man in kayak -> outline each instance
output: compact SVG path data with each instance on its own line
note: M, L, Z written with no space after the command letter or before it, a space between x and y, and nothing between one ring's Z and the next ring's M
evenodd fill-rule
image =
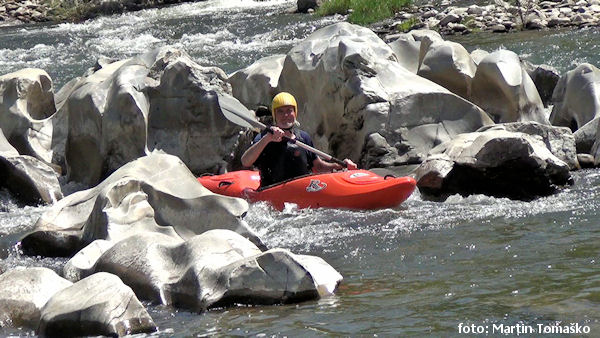
M282 92L275 96L272 102L272 111L274 126L256 136L252 144L241 157L242 166L250 167L254 165L259 169L261 176L261 186L266 186L299 176L311 173L320 173L343 169L341 165L324 161L313 153L299 147L283 138L295 139L312 147L313 143L308 133L297 128L297 104L295 99L290 93ZM344 159L347 169L357 169L357 165L349 159Z

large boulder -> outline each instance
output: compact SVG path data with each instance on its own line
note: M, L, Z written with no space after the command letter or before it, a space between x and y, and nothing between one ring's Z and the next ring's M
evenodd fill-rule
M540 65L533 65L526 63L525 68L535 85L542 100L544 107L548 107L552 102L552 98L554 90L560 78L560 74L558 70L553 67L544 64Z
M58 174L49 166L43 162L31 156L21 156L18 152L8 141L0 128L0 187L8 189L21 203L30 204L37 204L41 202L52 203L62 198L62 194L58 179Z
M591 64L583 63L560 78L554 90L552 98L554 105L550 117L550 121L553 125L569 127L573 132L599 116L600 110L600 70Z
M66 336L71 337L104 335L105 336L122 336L131 334L155 332L157 328L149 314L130 288L121 281L117 276L107 273L97 273L74 284L54 294L41 310L40 324L37 333L41 336Z
M483 127L477 131L482 132L489 130L504 130L510 132L518 132L530 135L536 135L542 138L543 142L552 154L567 164L570 170L575 170L580 168L577 158L577 149L574 135L569 128L563 127L556 127L535 122L515 122L511 123L506 123Z
M33 231L22 240L23 251L28 254L48 256L71 256L94 240L103 239L114 243L140 232L158 232L178 240L187 239L211 229L220 228L229 229L239 232L261 246L261 242L241 218L247 212L248 204L244 200L214 194L198 183L195 177L177 157L164 154L152 154L131 162L119 169L96 187L70 195L57 203L40 217Z
M387 44L392 50L396 56L398 63L405 68L411 72L416 74L419 68L419 59L421 42L415 40L414 36L408 33L403 33L395 36L395 40Z
M19 155L18 151L14 148L6 138L3 133L1 129L0 132L0 156L17 156Z
M546 124L550 124L544 113L544 106L535 85L526 71L522 67L518 56L514 52L506 50L498 50L484 57L480 62L472 82L472 101L491 115L495 122L499 123L508 122L524 122L531 121Z
M64 148L56 147L62 137L64 142L64 136L54 129L60 130L60 116L56 114L52 80L46 72L40 69L27 68L15 72L0 76L0 129L8 140L17 150L22 155L29 155L47 163L62 163Z
M52 204L63 197L58 179L58 175L53 168L41 161L31 156L2 156L0 153L0 187L6 188L22 203L32 205L43 203Z
M422 160L430 149L460 133L474 131L482 126L493 123L489 117L478 107L442 87L407 70L398 63L393 50L369 29L347 23L338 23L318 30L292 49L286 56L279 81L278 90L291 92L299 103L299 120L305 130L312 134L315 146L342 158L346 157L358 161L363 153L367 138L373 133L377 133L384 138L389 147L396 148L398 154L392 162L400 164L406 163L410 159Z
M233 96L250 109L256 109L260 106L265 106L270 107L272 99L277 93L276 89L283 65L285 55L275 55L262 58L246 68L239 70L230 75L228 80L231 85Z
M575 140L576 144L577 153L582 153L591 154L595 143L600 119L600 117L597 117L592 120L577 129L574 133Z
M37 328L40 318L40 311L51 297L56 293L70 286L72 283L65 279L59 276L53 271L47 268L40 268L36 267L28 268L18 267L7 271L0 275L0 327L28 327L33 329Z
M209 308L235 304L269 304L299 301L330 295L334 292L342 278L334 269L318 257L295 255L285 250L275 249L264 252L245 238L229 230L211 230L182 242L162 234L149 232L141 233L118 242L108 249L92 248L93 252L101 252L94 263L82 262L76 255L65 267L65 274L74 278L80 278L99 271L111 272L117 275L128 285L132 287L138 297L155 302L198 311L203 311Z
M464 196L472 194L480 194L524 200L529 200L554 193L560 187L572 183L568 165L552 154L539 137L517 132L509 132L505 130L490 130L483 132L468 133L460 135L451 141L440 145L431 151L430 155L416 171L417 185L422 195L428 198L443 199L452 194L460 194Z
M442 42L444 41L441 35L436 31L428 29L420 29L416 30L411 30L408 34L412 35L415 40L416 41L420 42L419 61L419 69L421 64L431 45L436 42Z
M461 45L457 43L448 41L437 41L430 45L423 58L417 74L434 82L440 85L454 93L468 100L471 95L471 84L477 68L468 51Z
M154 150L160 150L178 156L195 174L225 171L233 158L242 128L225 119L218 104L218 95L231 95L231 89L224 71L215 67L203 67L197 64L183 51L169 47L164 47L133 58L109 63L100 63L89 74L70 86L70 94L62 106L61 111L68 115L69 130L66 148L66 159L69 179L91 187L123 165Z

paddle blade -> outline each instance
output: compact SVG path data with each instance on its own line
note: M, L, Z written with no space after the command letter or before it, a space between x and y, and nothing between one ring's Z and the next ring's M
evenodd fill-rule
M243 127L249 128L253 128L264 129L265 125L260 122L256 120L256 118L253 112L249 110L235 98L221 95L218 95L218 100L221 111L226 118L233 123Z

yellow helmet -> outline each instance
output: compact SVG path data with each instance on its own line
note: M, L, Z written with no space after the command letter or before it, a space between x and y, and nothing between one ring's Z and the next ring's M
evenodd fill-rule
M280 107L285 106L293 106L294 108L294 115L297 117L298 110L296 101L294 97L290 94L286 92L281 92L274 97L272 103L271 111L272 113L273 121L275 121L275 110Z

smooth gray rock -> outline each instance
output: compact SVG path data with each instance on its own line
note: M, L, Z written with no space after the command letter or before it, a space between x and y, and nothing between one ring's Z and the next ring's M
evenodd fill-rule
M231 89L225 73L217 67L203 67L197 64L184 51L169 47L163 47L130 59L101 64L88 75L83 77L71 87L71 91L61 108L61 112L68 115L68 131L66 159L69 180L93 186L123 165L154 150L159 150L179 157L197 175L207 172L222 172L227 170L236 150L242 128L230 122L222 115L217 99L218 95L231 95Z
M597 117L583 125L574 132L574 137L575 137L577 153L585 153L589 154L592 153L592 149L596 140L596 136L598 129L600 118Z
M553 67L546 65L538 65L528 72L536 87L540 96L545 107L548 107L552 102L552 96L555 88L560 78L559 72Z
M278 249L263 252L248 240L229 230L211 230L183 242L162 234L146 232L135 235L118 242L101 254L93 265L85 263L80 270L72 262L76 257L66 265L71 267L70 275L82 277L100 271L114 273L133 289L138 297L155 302L198 311L203 311L209 308L237 304L270 304L292 302L316 298L332 294L343 277L319 257L294 255L287 251Z
M8 142L1 129L0 132L0 156L8 157L19 156L19 155L18 151Z
M570 170L576 170L581 168L577 160L577 151L575 139L571 130L565 127L556 127L542 124L535 122L514 122L494 125L494 126L483 127L477 131L482 132L489 130L504 130L510 132L518 132L527 134L540 136L546 146L552 154L567 164Z
M598 87L600 83L600 70L591 64L584 63L562 76L558 82L553 93L552 99L554 106L549 119L553 125L570 127L573 132L599 116L600 110L600 99Z
M439 41L431 44L423 59L417 74L434 82L449 90L453 93L466 99L470 99L472 80L475 74L477 67L470 55L464 47L458 43L447 41Z
M568 165L550 153L540 137L502 130L489 130L489 131L464 134L433 149L426 161L422 163L416 172L417 185L423 197L435 199L444 199L453 194L469 195L479 194L523 200L529 200L554 193L561 187L573 183Z
M276 89L283 65L285 55L275 55L263 58L255 62L251 65L235 72L229 76L228 80L231 85L233 96L250 109L256 109L260 106L265 106L270 107L273 97L278 93Z
M176 156L154 153L129 163L118 170L96 187L70 195L57 203L40 217L32 233L22 239L22 247L24 252L31 255L56 256L71 256L95 240L100 239L116 242L134 234L142 232L158 232L176 239L187 239L211 229L222 228L234 230L246 236L259 245L264 247L258 238L241 218L248 211L248 203L241 199L214 194L198 183L196 178Z
M56 144L62 135L56 133L55 129L60 128L57 121L61 119L56 113L52 81L48 74L40 69L26 68L18 71L0 76L0 129L8 140L18 151L22 155L28 155L36 158L48 164L61 162L64 155Z
M389 145L398 149L398 158L393 161L400 164L407 159L419 158L424 159L427 152L434 146L460 133L472 131L493 122L480 108L430 81L412 73L396 62L396 57L391 48L369 29L346 23L339 23L319 29L287 53L277 90L291 92L299 103L299 119L303 128L312 135L315 146L338 157L360 160L367 137L374 133L380 133ZM426 39L422 38L421 50Z
M407 33L403 34L398 34L395 40L387 44L392 50L396 56L399 64L411 72L416 74L419 68L419 62L420 50L421 42L414 39L413 35Z
M97 273L74 284L54 294L41 310L41 319L37 333L42 336L95 336L99 335L112 336L122 336L131 334L155 332L157 328L149 314L130 288L121 281L117 276L107 273Z
M58 174L49 166L43 162L31 156L4 156L0 155L0 187L5 187L21 202L25 204L34 205L41 203L51 204L63 198L60 185L58 179Z
M53 271L47 268L30 267L30 268L18 267L5 272L0 275L0 327L28 327L33 329L37 328L40 318L40 312L42 308L51 297L56 293L71 285L72 283L59 276Z
M543 104L535 85L527 73L522 67L518 57L514 52L506 50L498 50L483 58L478 65L472 84L472 101L488 113L497 123L512 122L524 122L531 121L546 124L550 124L544 113Z

